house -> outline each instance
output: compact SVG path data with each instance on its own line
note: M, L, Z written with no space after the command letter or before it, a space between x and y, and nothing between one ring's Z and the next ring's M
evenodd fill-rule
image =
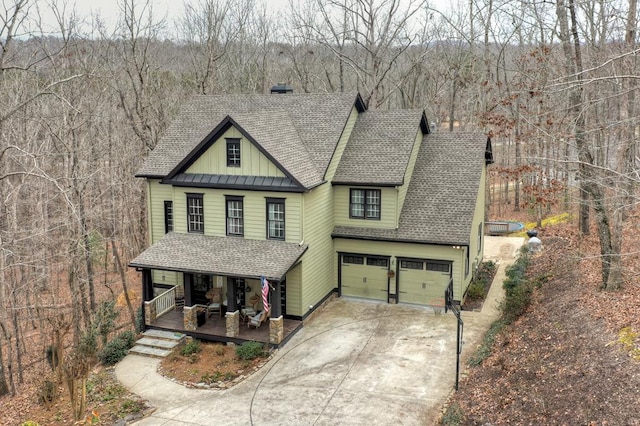
M485 135L458 133L431 133L423 110L382 111L368 109L357 92L330 94L255 94L193 97L186 105L136 175L147 180L150 247L129 263L142 273L145 324L149 327L179 329L197 337L215 340L267 340L276 346L301 325L301 321L333 294L388 302L442 306L445 288L452 279L455 299L461 302L476 267L482 260L486 165L493 161L490 141ZM269 323L255 330L244 326L249 317L264 309L267 304ZM222 313L204 313L211 302L211 289L216 289L222 297Z

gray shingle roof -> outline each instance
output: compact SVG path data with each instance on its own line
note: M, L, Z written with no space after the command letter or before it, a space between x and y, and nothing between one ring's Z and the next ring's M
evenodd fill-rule
M332 183L394 185L402 185L406 169L417 132L421 131L420 125L423 114L423 110L411 110L389 111L372 110L364 112L359 115L334 177Z
M238 123L274 156L299 182L312 186L323 177L348 117L358 97L357 92L328 94L263 94L204 96L195 96L184 105L179 115L168 128L164 136L150 155L136 175L147 177L164 177L170 172L228 115Z
M399 222L398 230L348 227L340 226L334 229L333 236L400 241L409 241L439 244L464 245L469 244L472 222L485 159L484 155L487 136L475 133L443 133L424 135Z
M252 278L264 276L272 280L280 280L292 266L296 263L306 250L308 246L270 240L253 240L240 238L207 236L199 234L184 234L170 232L161 239L131 261L129 265L133 267L147 268L198 273L203 273Z

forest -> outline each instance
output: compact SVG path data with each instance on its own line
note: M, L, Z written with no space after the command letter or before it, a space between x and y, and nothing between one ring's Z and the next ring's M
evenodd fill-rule
M37 379L66 380L79 419L82 415L82 392L96 352L115 330L135 329L139 298L139 277L126 264L147 246L145 187L135 174L187 97L200 94L267 93L274 84L285 83L298 92L310 93L358 90L370 109L422 108L437 132L478 131L491 136L496 162L490 170L487 198L487 219L525 215L538 224L553 210L575 213L574 225L583 236L593 233L599 245L599 286L610 291L624 291L624 285L636 278L623 245L623 233L637 204L638 162L638 67L637 0L555 0L551 1L463 0L444 11L424 0L291 0L286 13L272 13L264 0L187 0L180 14L165 17L155 13L153 0L118 0L118 21L111 26L99 15L81 16L67 3L57 0L2 0L0 23L0 398L28 392L35 368Z

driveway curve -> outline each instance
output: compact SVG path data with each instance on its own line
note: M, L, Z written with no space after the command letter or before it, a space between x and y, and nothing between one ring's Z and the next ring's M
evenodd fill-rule
M129 354L116 367L116 377L130 390L148 400L157 410L135 424L143 425L334 425L385 424L418 425L433 424L455 383L456 320L454 316L433 308L383 304L358 300L336 299L329 302L260 370L242 382L227 390L190 389L165 378L156 373L159 360ZM481 312L463 312L464 332L463 360L471 353L492 321L497 317L497 307L502 293L501 285L493 285ZM496 281L500 284L504 276L504 266L511 263L523 238L487 237L485 241L485 258L495 260L499 265Z

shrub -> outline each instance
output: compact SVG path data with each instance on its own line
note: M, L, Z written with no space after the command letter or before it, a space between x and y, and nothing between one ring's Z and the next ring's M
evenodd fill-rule
M471 282L467 290L467 294L466 296L468 300L476 300L481 299L485 296L486 290L486 282L476 279Z
M135 324L136 332L141 333L145 330L144 329L145 323L144 325L143 311L142 307L138 307L135 317Z
M259 342L246 342L241 345L236 347L236 354L240 359L245 360L251 360L256 358L265 356L266 352L264 349L263 344Z
M512 265L505 270L506 280L502 283L505 290L505 299L501 305L502 319L508 324L512 323L525 312L531 301L533 289L541 285L541 281L531 281L527 279L526 274L527 269L530 263L530 257L529 252L524 246L521 250L520 255Z
M98 354L98 358L102 364L107 366L114 365L121 360L127 355L128 351L133 345L135 342L135 335L130 330L122 332L106 344L104 348Z
M200 352L202 350L201 345L199 340L193 339L187 343L182 347L180 351L181 355L186 356L190 356Z
M38 392L38 397L39 401L47 407L50 407L53 403L57 394L57 387L54 381L47 378L41 383L40 388Z

